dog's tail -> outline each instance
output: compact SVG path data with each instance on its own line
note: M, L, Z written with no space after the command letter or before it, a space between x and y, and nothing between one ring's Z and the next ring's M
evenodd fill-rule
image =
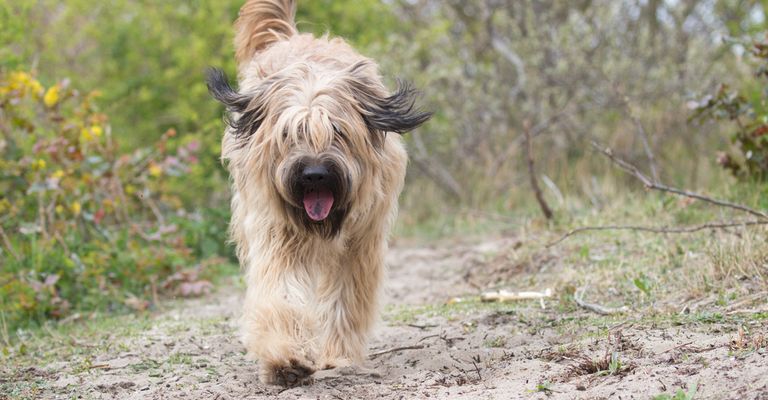
M295 18L296 0L249 0L240 8L239 16L235 24L235 38L236 60L239 66L251 60L255 54L275 42L289 37L297 33L294 20Z

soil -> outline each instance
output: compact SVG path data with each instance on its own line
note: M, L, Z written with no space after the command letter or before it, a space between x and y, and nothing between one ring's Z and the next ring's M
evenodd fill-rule
M514 239L496 239L477 244L446 243L429 246L396 245L389 254L390 269L383 318L370 343L371 358L361 367L318 372L312 384L288 389L258 383L256 362L247 360L235 334L235 320L243 288L235 286L223 288L208 297L177 302L151 318L150 326L129 337L113 336L107 350L97 352L84 367L82 359L63 360L0 375L0 383L11 380L37 382L36 398L151 399L447 399L645 399L665 393L673 395L680 390L704 399L768 399L768 355L765 344L765 320L746 321L741 329L725 320L686 320L682 323L627 314L605 318L575 306L565 307L557 297L544 302L528 301L505 304L487 304L472 300L491 284L476 272L503 249L516 246ZM536 282L534 290L558 286L560 272L519 268L514 289L526 289L526 282ZM548 259L531 262L550 263Z

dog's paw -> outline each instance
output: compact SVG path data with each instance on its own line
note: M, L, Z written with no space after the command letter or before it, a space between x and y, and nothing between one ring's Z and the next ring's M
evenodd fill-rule
M263 383L277 385L287 387L293 387L312 383L312 376L316 370L310 366L295 359L290 359L287 364L273 364L262 366L261 379Z

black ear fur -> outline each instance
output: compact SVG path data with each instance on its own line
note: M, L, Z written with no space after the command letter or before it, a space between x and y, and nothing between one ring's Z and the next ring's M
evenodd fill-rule
M384 98L363 95L364 99L360 102L365 111L363 117L369 129L386 132L395 132L401 134L405 133L414 129L425 122L432 116L432 112L424 112L415 106L418 93L409 82L398 80L398 89L391 95Z
M370 81L365 70L376 67L369 61L361 61L350 67L349 72L352 77L349 83L354 94L362 109L362 116L369 130L383 132L394 132L402 134L412 130L428 120L432 116L432 112L424 112L415 106L418 93L409 82L398 80L398 89L388 97L383 97L373 89L377 86Z
M225 74L222 70L214 68L210 68L207 72L206 80L209 93L217 100L225 105L229 114L225 118L226 123L233 129L235 137L245 139L249 138L260 126L264 118L263 113L260 107L254 104L254 97L239 93L231 87ZM237 119L232 118L232 113L240 114Z

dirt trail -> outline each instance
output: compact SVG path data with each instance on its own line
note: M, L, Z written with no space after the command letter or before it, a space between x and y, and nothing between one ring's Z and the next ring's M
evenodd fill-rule
M401 399L424 398L453 399L584 399L643 398L696 385L697 398L728 398L749 399L768 398L768 357L764 350L735 352L728 347L737 335L715 323L676 326L636 323L632 316L604 321L583 310L563 312L553 300L542 310L538 302L499 306L474 303L445 306L446 300L459 296L476 296L480 291L468 283L467 272L484 265L494 253L515 243L501 239L474 245L447 244L431 247L399 247L391 250L385 314L369 347L372 354L382 353L367 362L365 369L319 372L313 385L288 389L262 386L257 379L257 365L246 359L234 333L235 314L239 307L240 289L228 288L211 297L182 302L152 319L152 326L126 339L116 335L110 350L97 353L84 369L81 361L68 360L19 372L15 378L43 380L41 398L152 399ZM601 372L590 371L590 360L607 360ZM539 285L553 284L555 274L539 276ZM616 354L614 363L609 365L611 354ZM408 349L385 352L401 346Z

